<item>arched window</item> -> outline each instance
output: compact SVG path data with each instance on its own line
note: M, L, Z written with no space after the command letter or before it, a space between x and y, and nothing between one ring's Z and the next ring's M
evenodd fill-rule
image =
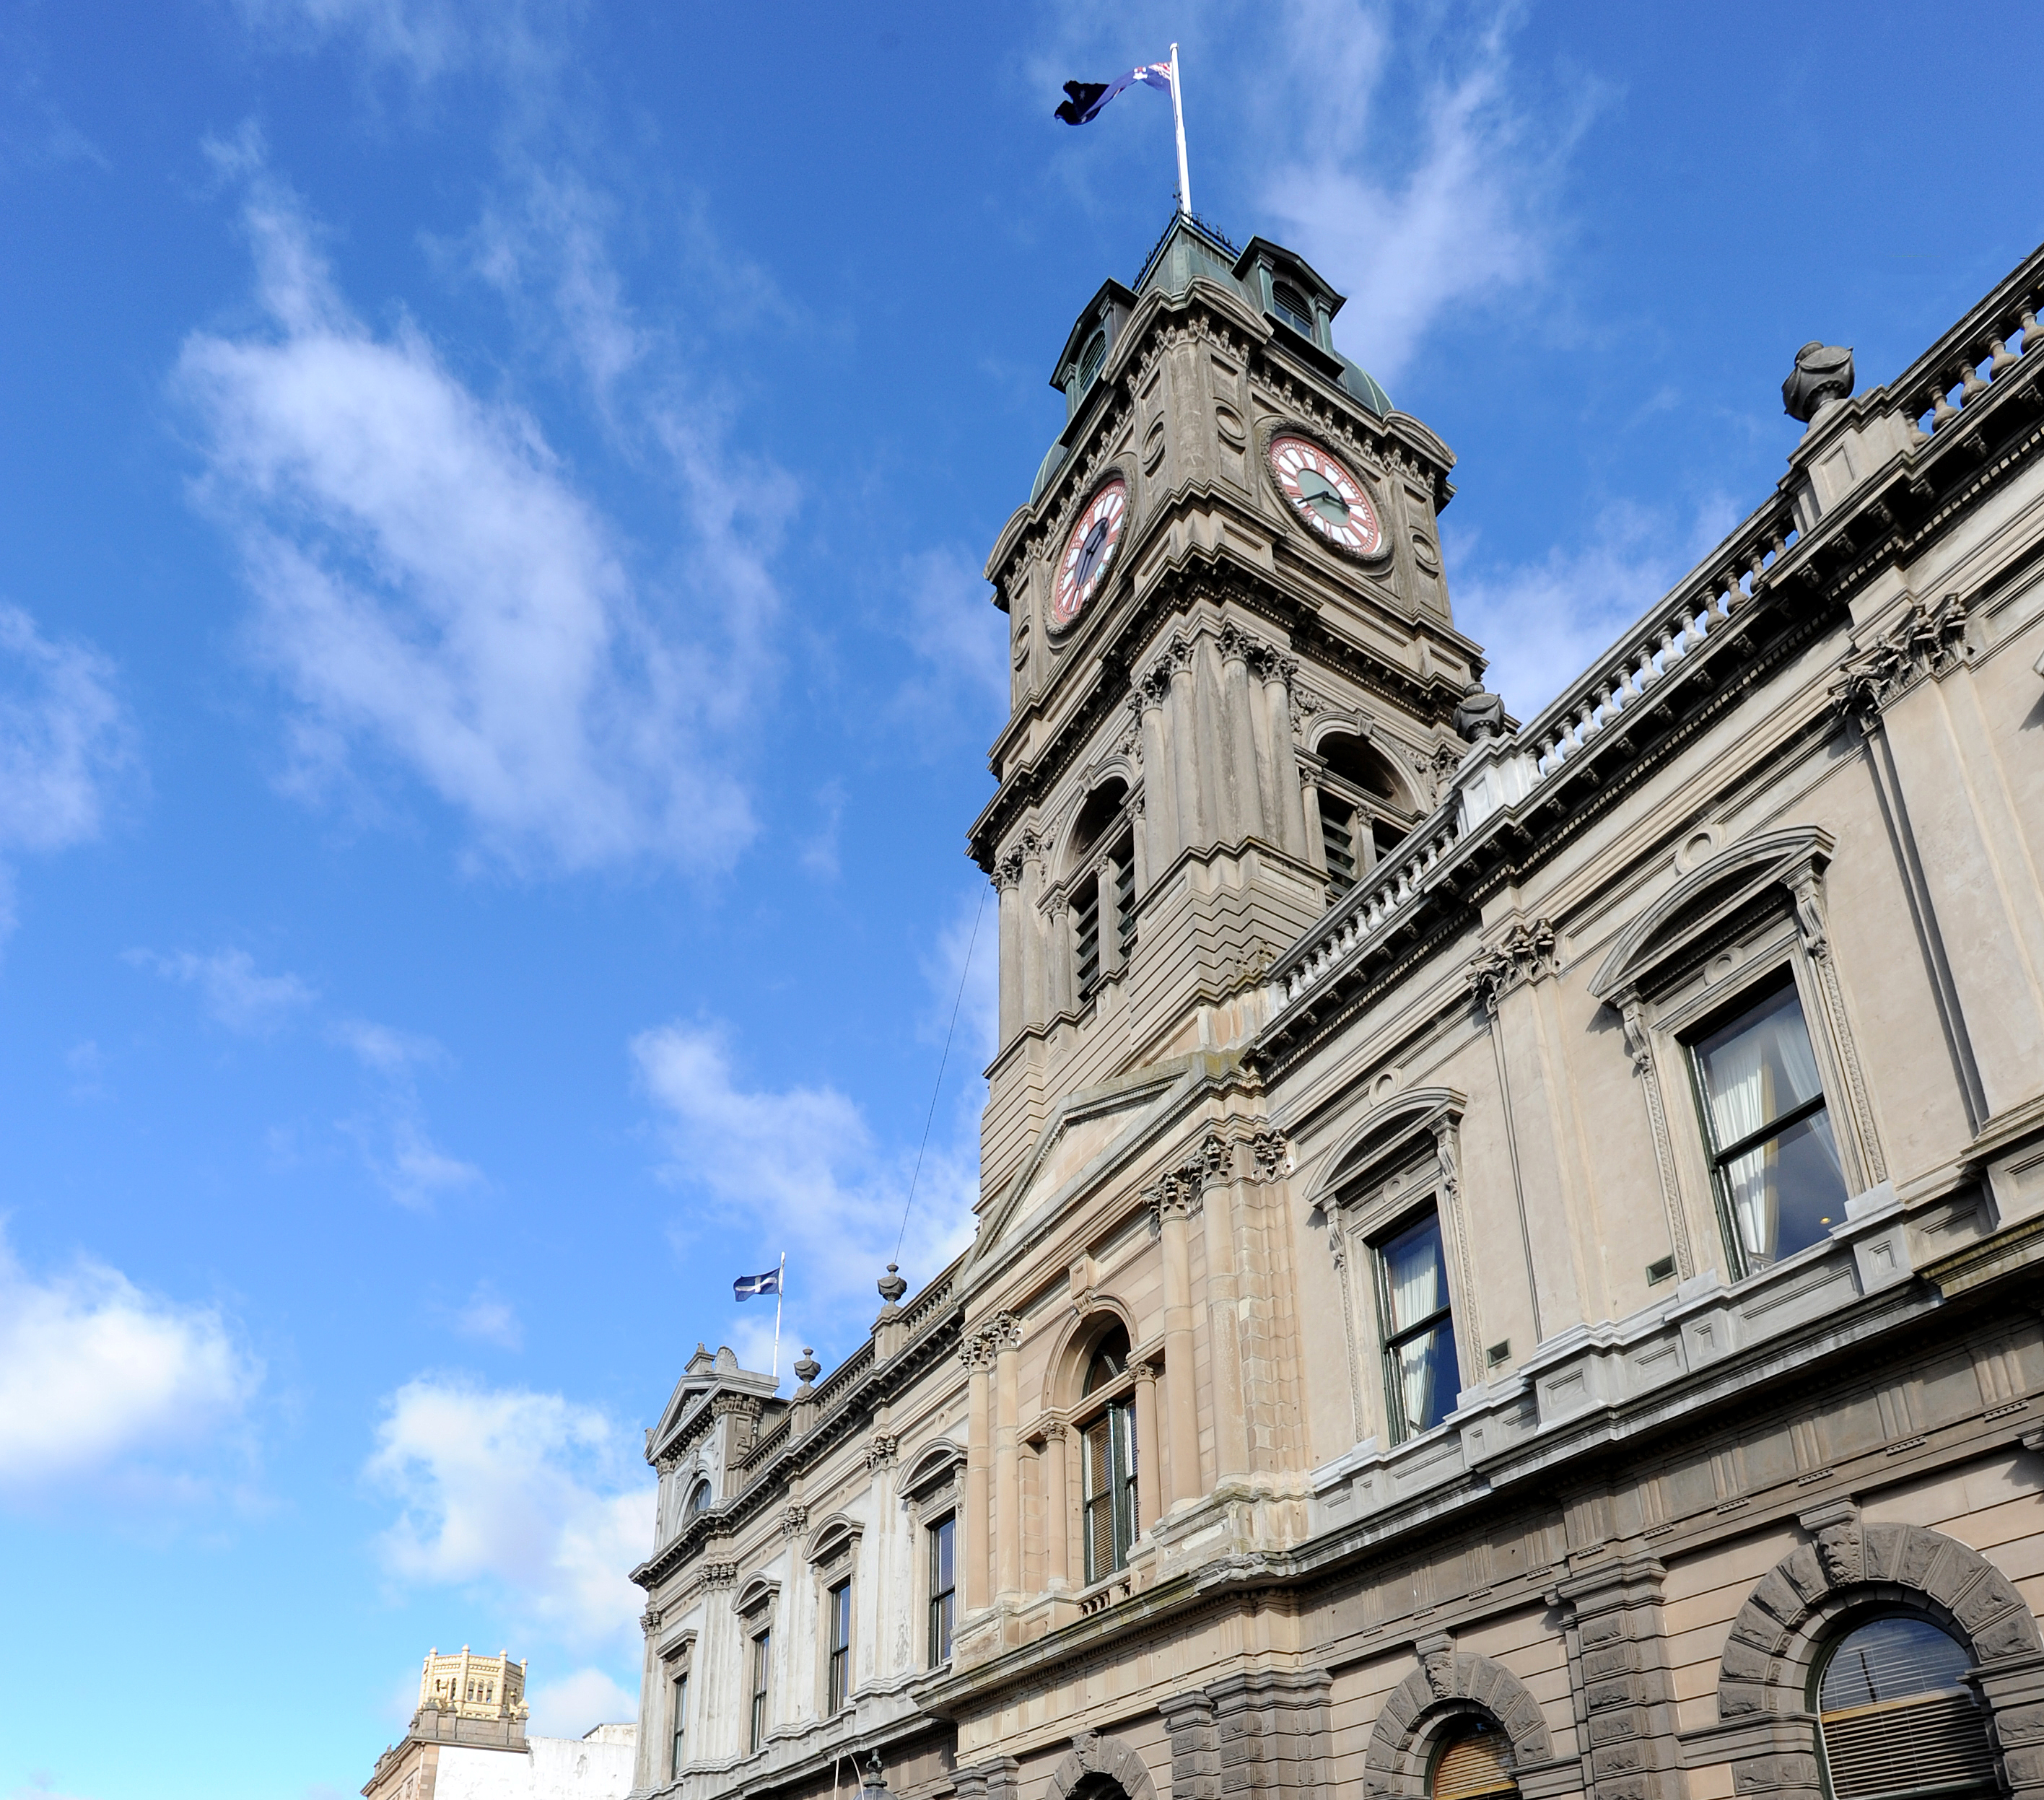
M1093 1346L1082 1384L1082 1395L1104 1395L1107 1402L1101 1411L1079 1423L1082 1491L1082 1533L1085 1547L1085 1579L1089 1583L1124 1567L1139 1526L1135 1414L1128 1372L1130 1345L1126 1330L1117 1325Z
M1316 336L1312 306L1297 289L1282 281L1273 283L1273 309L1279 318L1297 332L1311 340Z
M1416 820L1385 756L1357 735L1339 732L1323 739L1318 748L1324 765L1319 778L1318 803L1322 843L1328 873L1331 897L1344 892L1404 839Z
M1082 1004L1104 977L1124 969L1133 954L1137 935L1133 828L1124 815L1128 799L1127 784L1114 778L1088 796L1072 835L1070 865L1078 872L1070 890L1074 999ZM1108 845L1103 857L1098 847L1105 842Z
M1431 1800L1475 1800L1480 1796L1517 1794L1510 1741L1497 1721L1485 1717L1473 1716L1455 1722L1444 1736L1435 1755L1428 1787Z
M699 1480L690 1493L684 1510L684 1522L693 1518L703 1511L710 1505L712 1495L710 1484L707 1480Z
M1827 1783L1833 1800L1877 1800L1877 1797L1992 1793L1995 1790L1993 1758L1980 1703L1962 1679L1972 1660L1964 1647L1929 1619L1900 1614L1873 1619L1842 1637L1823 1663L1817 1698Z

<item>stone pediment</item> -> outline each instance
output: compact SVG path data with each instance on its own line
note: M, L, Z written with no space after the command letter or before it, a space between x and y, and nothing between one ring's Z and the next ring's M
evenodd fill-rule
M981 1261L1003 1242L1025 1233L1032 1220L1055 1215L1112 1169L1128 1160L1179 1114L1179 1098L1198 1073L1182 1062L1143 1070L1066 1096L1055 1108L1027 1158L1002 1193L982 1202L983 1219L973 1259Z

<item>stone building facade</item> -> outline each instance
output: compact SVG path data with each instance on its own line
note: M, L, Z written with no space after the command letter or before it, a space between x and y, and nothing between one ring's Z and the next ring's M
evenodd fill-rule
M693 1358L647 1442L661 1491L647 1591L639 1794L802 1800L847 1794L872 1752L905 1800L1763 1800L1946 1793L2044 1798L2044 250L2030 258L1892 381L1855 396L1849 354L1808 346L1783 392L1804 430L1772 493L1538 717L1511 720L1453 620L1436 531L1454 458L1331 344L1339 298L1296 255L1178 220L1132 287L1108 282L1080 317L1057 366L1069 421L987 566L1011 628L1013 701L971 849L1000 891L1001 1006L974 1243L913 1294L890 1268L867 1341L828 1376L805 1357L792 1399L724 1351Z

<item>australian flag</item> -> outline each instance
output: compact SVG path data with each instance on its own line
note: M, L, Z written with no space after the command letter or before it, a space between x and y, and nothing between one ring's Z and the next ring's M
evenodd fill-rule
M1108 83L1069 81L1063 84L1067 99L1055 109L1055 116L1074 126L1091 121L1110 100L1133 84L1143 83L1169 93L1171 88L1171 65L1166 62L1139 67Z
M778 1268L759 1275L741 1276L736 1279L733 1284L735 1298L740 1302L752 1297L779 1294L781 1288L781 1274Z

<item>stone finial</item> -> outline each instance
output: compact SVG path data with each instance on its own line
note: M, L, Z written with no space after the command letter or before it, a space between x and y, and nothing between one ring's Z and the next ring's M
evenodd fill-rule
M1854 378L1851 347L1830 347L1814 340L1797 351L1792 371L1781 386L1785 413L1806 424L1827 404L1846 398L1854 390Z
M808 1397L812 1391L811 1384L820 1371L820 1364L815 1359L811 1348L805 1345L801 1356L792 1366L800 1385L795 1397L798 1399Z
M884 1301L890 1307L897 1305L907 1291L908 1284L898 1273L897 1265L891 1261L887 1266L887 1274L878 1282L878 1290Z
M1454 730L1466 741L1473 744L1503 734L1505 707L1501 697L1485 691L1480 681L1472 679L1468 684L1451 719Z

